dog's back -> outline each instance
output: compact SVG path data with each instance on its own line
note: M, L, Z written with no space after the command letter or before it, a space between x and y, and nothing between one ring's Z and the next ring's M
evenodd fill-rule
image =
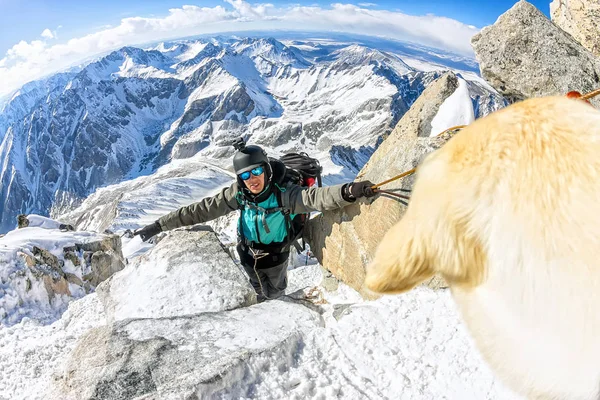
M550 97L520 102L473 123L427 159L420 168L406 216L384 237L374 261L367 271L367 286L379 292L395 292L407 290L434 273L439 273L447 279L466 323L479 349L499 376L512 387L531 398L566 399L595 399L599 397L600 381L600 112L583 102L559 97Z

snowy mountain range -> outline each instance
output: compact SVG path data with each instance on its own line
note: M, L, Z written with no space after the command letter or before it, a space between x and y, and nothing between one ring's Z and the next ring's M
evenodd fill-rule
M209 184L203 179L196 180L202 192L230 180L231 139L240 136L265 147L273 157L289 151L305 151L320 159L324 167L325 183L352 179L381 141L427 86L446 69L459 73L477 118L504 106L504 100L478 76L474 61L409 44L370 38L281 33L274 37L264 35L203 37L153 44L145 48L125 47L79 67L24 86L0 105L0 234L14 228L17 214L28 213L59 215L73 210L98 189L112 185L119 186L122 194L103 216L89 211L105 205L99 191L76 216L85 227L114 228L115 213L124 212L123 197L133 195L131 184L147 191L146 178L177 159L190 159L190 164L207 171L204 175L219 176ZM170 178L198 172L188 167L169 167Z

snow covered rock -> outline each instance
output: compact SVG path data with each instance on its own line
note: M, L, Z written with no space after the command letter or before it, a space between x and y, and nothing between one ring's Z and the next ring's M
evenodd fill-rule
M596 89L600 83L600 60L568 34L556 26L541 12L528 2L521 0L499 18L495 24L484 28L470 40L479 63L482 76L498 91L512 102L531 97L538 97L546 95L562 95L574 90L585 93Z
M124 267L124 260L121 251L120 239L117 235L109 236L86 232L68 232L60 230L29 226L12 231L0 238L0 325L13 325L27 317L43 323L51 323L59 317L72 299L81 297L90 292L100 283Z
M52 394L49 398L62 400L156 398L165 399L219 398L219 391L230 390L261 371L261 363L267 364L275 356L282 368L293 363L296 351L302 344L302 333L322 325L321 316L301 305L279 301L271 301L250 307L219 313L208 313L184 317L136 319L116 322L110 325L93 329L82 337L72 353L60 377L55 382Z
M561 0L555 0L550 3L550 10L552 21L562 29L571 35L596 56L600 56L600 3L596 0L571 0L567 1Z
M375 183L383 181L417 166L423 157L443 145L452 136L448 134L438 137L432 137L444 130L453 126L472 122L473 110L468 98L468 92L460 92L461 80L450 72L445 74L427 88L398 123L392 133L379 147L357 176L358 180L368 179ZM310 220L307 226L307 236L312 250L320 263L341 280L368 298L373 297L364 290L365 266L373 257L378 244L387 230L401 218L406 208L398 200L381 195L369 201L364 201L338 210L326 212ZM410 176L386 185L383 189L410 189L415 178ZM454 114L446 114L441 111L446 108L454 111ZM434 287L445 287L436 280Z
M69 231L73 231L74 229L71 225L62 223L49 218L34 214L24 215L26 214L20 214L17 216L18 228L33 227L40 227L46 229L57 229Z
M206 163L202 156L197 156L184 160L175 160L165 166L158 169L156 173L102 188L89 197L76 209L71 212L61 216L63 220L73 223L79 230L91 230L101 232L107 230L115 232L126 228L135 229L151 223L161 216L182 206L188 205L205 197L214 195L224 186L230 184L235 175L218 167Z
M110 321L117 321L133 318L166 318L227 310L248 306L256 302L256 294L248 282L247 278L220 243L214 232L187 230L171 231L153 248L111 279L98 287L97 291L105 306L107 317Z

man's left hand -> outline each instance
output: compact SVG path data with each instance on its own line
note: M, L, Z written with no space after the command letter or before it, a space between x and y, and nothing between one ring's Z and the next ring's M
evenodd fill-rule
M355 199L363 197L367 197L367 198L375 196L378 193L371 187L375 185L368 180L363 181L355 182L349 184L347 191L351 199Z

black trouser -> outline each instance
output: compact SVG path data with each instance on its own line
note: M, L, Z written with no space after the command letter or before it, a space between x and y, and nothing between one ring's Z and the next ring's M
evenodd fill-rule
M273 253L250 249L244 245L238 244L237 249L241 263L249 277L250 283L256 291L259 300L269 299L273 299L282 295L287 287L287 269L289 250L273 254Z

